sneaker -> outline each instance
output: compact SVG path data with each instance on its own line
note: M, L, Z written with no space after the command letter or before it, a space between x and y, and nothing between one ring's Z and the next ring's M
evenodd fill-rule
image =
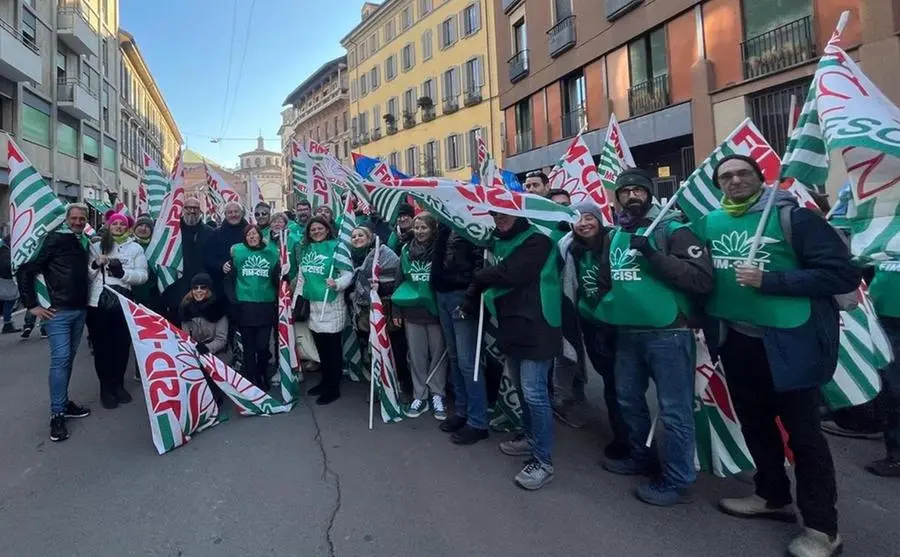
M405 410L405 415L410 418L415 418L420 416L429 410L428 402L423 399L415 399L408 407L406 411Z
M439 395L433 395L431 404L434 418L439 421L443 421L447 419L447 412L444 403L444 399Z
M467 418L455 415L439 425L439 429L443 432L448 433L454 433L458 431L463 428L466 424Z
M809 528L805 528L803 533L791 541L787 550L789 555L793 557L831 557L839 554L843 547L843 540L839 534L832 537L822 532Z
M650 483L639 486L635 492L636 497L643 502L651 505L665 507L689 503L693 502L693 496L689 488L680 488L663 481L655 481Z
M21 334L21 338L24 339L28 339L32 333L33 329L32 327L24 327Z
M116 409L118 406L118 402L114 393L104 392L101 395L101 404L103 408L108 409Z
M280 372L276 372L271 378L271 384L274 388L281 385L281 379Z
M483 439L487 439L489 435L488 429L479 429L466 425L451 435L451 440L454 444L461 445L472 445Z
M745 518L766 518L786 522L796 522L797 517L791 504L783 505L771 504L761 497L755 494L742 498L724 498L719 501L719 507L725 513L733 516Z
M116 401L120 404L126 404L132 402L132 398L128 391L121 387L116 389L114 394Z
M41 327L40 332L40 338L45 340L48 339L48 335L49 336L47 331L45 328Z
M532 459L525 463L524 468L514 477L515 484L524 489L532 491L539 489L552 480L554 476L554 470L551 465L543 464L536 459Z
M604 460L602 465L605 470L615 474L629 476L635 476L642 475L652 477L658 473L659 469L658 464L651 462L639 461L629 456L622 459L614 459L608 458Z
M531 456L533 451L531 444L525 435L519 434L514 439L506 441L500 443L499 448L501 452L509 456L519 457L522 456Z
M334 391L322 393L316 400L316 405L322 406L331 404L340 398L340 392L336 390Z
M881 477L900 477L900 461L889 458L875 461L865 466L866 471Z
M11 334L20 332L21 330L16 327L12 322L7 322L9 323L4 323L2 327L2 331L0 331L0 334Z
M553 404L553 410L554 416L564 424L575 429L580 429L584 428L586 424L586 420L578 404L574 402L567 402L559 404Z
M91 411L87 408L79 405L75 403L70 400L67 404L64 411L64 417L68 419L76 418L84 418L90 415Z
M64 414L57 414L52 417L50 423L50 440L56 442L63 441L67 439L69 435L67 429Z

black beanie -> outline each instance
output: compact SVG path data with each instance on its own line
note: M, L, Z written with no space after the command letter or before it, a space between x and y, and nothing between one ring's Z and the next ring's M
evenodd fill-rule
M719 168L726 162L730 160L740 160L749 164L754 171L761 183L765 184L766 181L761 168L757 161L751 157L740 154L732 154L725 157L717 164L712 176L713 184L718 188L718 178Z
M397 212L397 216L405 216L414 217L415 213L414 208L409 203L404 203L398 206Z
M616 194L622 187L636 186L645 189L649 198L653 196L653 176L645 170L637 168L632 168L622 171L616 180L615 187Z
M212 279L209 274L205 273L198 273L192 278L191 283L191 287L204 286L211 289L213 285Z

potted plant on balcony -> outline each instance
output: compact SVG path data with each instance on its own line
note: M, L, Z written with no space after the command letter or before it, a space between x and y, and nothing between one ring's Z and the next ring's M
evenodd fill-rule
M392 135L397 132L396 117L390 113L386 113L383 117L386 127L386 132L388 135Z
M417 102L417 106L425 111L427 111L434 108L434 104L432 99L428 96L423 96L418 98Z

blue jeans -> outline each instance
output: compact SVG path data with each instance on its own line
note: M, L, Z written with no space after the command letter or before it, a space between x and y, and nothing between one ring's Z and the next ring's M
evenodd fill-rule
M464 290L445 293L438 292L436 297L440 322L447 345L451 369L454 394L456 415L467 419L467 425L473 428L488 429L486 408L487 404L484 370L479 374L479 380L475 383L474 378L475 357L477 342L477 319L470 317L462 320L458 309L465 299Z
M694 466L695 448L693 404L695 364L693 334L687 330L633 331L620 329L618 334L615 371L616 393L627 428L633 458L643 463L655 462L655 453L645 445L651 428L650 414L646 400L646 393L651 377L656 385L660 422L665 431L662 449L663 479L677 487L687 487L696 480L696 472Z
M15 304L16 300L11 300L7 301L0 301L0 306L2 306L2 320L3 324L12 323L12 311Z
M554 360L520 360L507 356L506 361L513 382L517 389L522 407L523 431L532 448L534 458L546 465L552 465L552 454L554 437L553 432L553 419L548 388L548 379Z
M86 310L57 310L54 316L43 324L47 331L50 345L50 359L49 382L51 409L52 414L63 413L68 402L68 388L74 359L81 340L86 318Z
M895 356L895 360L881 372L884 382L882 395L885 399L886 419L886 426L884 437L888 457L894 459L900 459L900 360L900 327L894 326L895 320L891 320L890 324L885 324L884 328L892 346Z

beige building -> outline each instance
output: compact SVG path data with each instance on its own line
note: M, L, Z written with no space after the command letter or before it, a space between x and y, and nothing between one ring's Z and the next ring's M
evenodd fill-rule
M63 199L103 203L109 200L106 192L117 193L119 189L119 130L118 93L119 83L118 44L119 2L114 0L3 0L0 4L0 130L14 136L26 155ZM0 231L8 228L9 180L5 157L0 157ZM0 147L5 153L5 134Z
M134 210L136 205L142 170L144 152L150 155L163 169L170 170L183 140L176 123L132 35L120 29L118 35L121 55L120 60L120 87L119 91L120 111L121 188L123 201Z
M257 149L239 155L240 161L240 167L232 172L243 182L243 190L249 192L249 186L251 179L255 179L259 185L262 199L272 207L273 211L283 211L286 207L282 162L282 153L266 150L264 137L260 136L257 140Z

